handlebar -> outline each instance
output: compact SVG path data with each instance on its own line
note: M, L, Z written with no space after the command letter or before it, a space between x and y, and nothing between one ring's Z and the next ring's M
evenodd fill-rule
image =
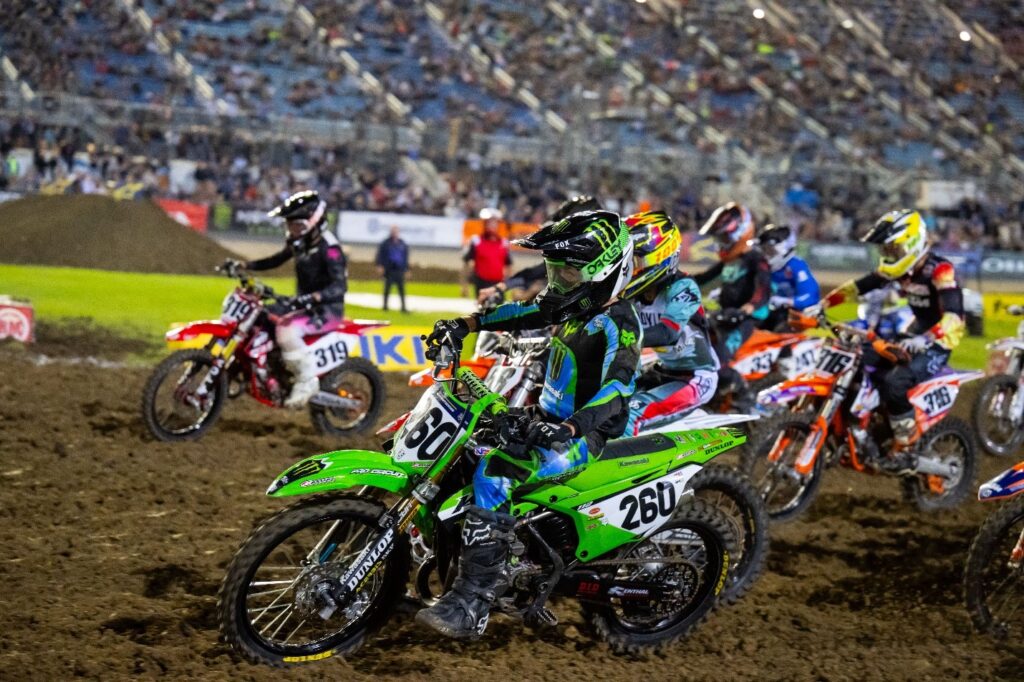
M220 272L231 278L238 279L241 286L245 289L253 293L262 299L270 299L276 302L288 302L292 297L278 295L271 286L257 279L243 268L243 264L233 259L226 259L222 264L214 268L215 272ZM307 305L307 310L311 307Z

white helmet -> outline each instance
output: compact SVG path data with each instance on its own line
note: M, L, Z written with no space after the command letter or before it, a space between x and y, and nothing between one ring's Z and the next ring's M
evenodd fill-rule
M777 226L769 223L764 229L758 238L760 249L767 259L773 272L783 269L795 253L797 236L795 231L785 225Z

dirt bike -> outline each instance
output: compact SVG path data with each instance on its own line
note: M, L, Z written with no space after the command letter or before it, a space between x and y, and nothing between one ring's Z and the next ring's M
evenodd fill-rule
M973 623L979 631L988 632L1001 639L1019 640L1024 627L1024 611L1021 607L1024 600L1024 494L1024 461L981 485L978 495L980 501L1011 500L987 516L970 546L964 573L964 590L965 602Z
M736 351L729 365L740 374L747 383L750 391L754 393L783 380L792 378L813 368L823 344L823 339L798 332L780 333L755 329ZM717 333L727 333L737 327L748 318L747 314L735 309L725 309L710 313ZM728 411L729 405L715 407L720 411ZM722 394L719 399L728 402L728 396Z
M727 514L738 542L729 579L720 599L724 604L733 604L749 591L763 570L769 547L768 517L760 496L746 477L726 466L714 465L703 469L693 482L696 497L710 499ZM549 337L516 338L511 334L483 332L479 335L473 359L464 365L476 374L489 389L505 397L509 407L518 408L536 404L544 380ZM739 414L715 414L698 408L678 417L642 430L640 435L733 426L743 428L758 417ZM376 434L385 439L391 438L412 413L405 413L380 429ZM646 348L641 357L641 370L649 369L658 362L658 353ZM425 602L433 597L425 574L418 584L419 594ZM433 557L428 551L415 556L417 564L430 563ZM417 378L417 385L430 385L433 381L428 368L425 382ZM479 362L480 358L490 360L485 366Z
M224 298L220 320L197 321L167 332L168 342L185 342L210 337L204 348L179 350L159 363L145 385L142 400L142 417L153 436L162 441L197 440L217 421L227 398L236 398L246 391L257 401L270 407L281 407L290 390L292 379L274 339L274 325L280 316L271 310L287 309L292 298L277 295L272 288L231 265L222 269L227 275L238 279L239 285ZM385 399L385 387L380 370L365 358L350 356L349 350L367 330L386 326L388 322L348 320L325 324L305 340L315 360L321 389L310 401L309 410L314 425L322 434L339 436L364 431L376 422Z
M988 453L999 456L1013 455L1024 443L1024 321L1020 321L1015 337L1001 339L987 346L987 350L1005 353L1007 363L1004 372L989 378L982 385L979 396L972 409L972 420L983 448ZM1024 306L1009 306L1006 311L1013 315L1024 316Z
M453 368L453 378L435 380L393 438L388 452L343 451L308 457L285 471L267 489L271 497L308 496L259 524L234 555L220 588L218 609L223 637L249 661L278 665L307 662L355 652L371 632L383 626L408 588L412 536L432 552L445 590L453 583L460 543L460 519L473 500L472 479L479 455L489 446L523 450L524 419L510 412L503 397L488 389L470 369L457 367L457 347L449 335L432 351L435 370ZM743 442L743 434L732 429L712 429L610 441L598 461L515 491L511 511L517 518L509 559L498 588L495 609L537 626L557 622L547 605L554 595L576 601L600 638L620 653L663 647L693 631L711 612L728 576L733 539L724 513L692 495L691 482L709 460Z
M914 444L898 468L884 454L891 432L887 421L879 412L880 397L864 364L864 346L867 341L882 356L894 362L910 360L902 349L854 326L798 315L797 319L808 328L821 325L833 336L823 349L814 370L761 391L758 402L770 406L789 405L792 415L779 423L775 436L765 438L757 449L745 452L742 467L760 491L773 521L791 520L801 514L816 497L826 466L841 464L859 472L882 473L899 476L905 498L924 511L955 507L967 496L977 471L977 459L969 426L961 420L948 415L962 384L982 377L981 371L960 372L949 369L909 390L908 396L914 408L917 432Z

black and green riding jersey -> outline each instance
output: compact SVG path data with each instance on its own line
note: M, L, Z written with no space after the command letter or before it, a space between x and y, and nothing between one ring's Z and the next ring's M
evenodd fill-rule
M634 391L641 350L642 330L637 314L631 302L620 301L594 313L589 319L571 320L558 327L552 341L544 385L540 400L541 409L550 417L571 422L578 434L598 435L602 440L621 436L628 418L628 400ZM513 331L543 327L544 323L537 304L507 303L480 317L480 328L495 331Z

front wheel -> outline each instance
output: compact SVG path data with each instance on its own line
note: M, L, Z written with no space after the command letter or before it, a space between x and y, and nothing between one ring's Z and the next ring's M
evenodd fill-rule
M796 461L804 446L815 433L810 423L811 415L803 415L780 422L774 437L765 437L756 449L744 451L741 469L751 481L763 501L769 517L774 523L792 520L805 511L817 495L823 475L825 452L818 452L808 473L802 474L795 469ZM828 434L819 434L823 439Z
M276 666L315 661L357 650L368 634L385 622L404 591L409 571L409 551L404 535L400 535L381 570L371 573L357 588L356 596L324 620L320 612L324 604L320 593L324 586L340 579L369 544L378 540L381 532L377 522L386 510L377 503L359 499L314 497L304 500L270 517L250 534L233 558L221 586L218 607L222 636L234 649L251 662Z
M223 408L228 389L227 378L224 371L214 365L214 357L205 349L189 349L175 352L160 363L147 381L143 393L141 406L143 419L152 435L160 441L182 441L198 439L215 423Z
M330 436L343 436L362 432L374 425L377 420L384 405L386 390L381 372L372 362L360 357L350 357L338 367L320 378L320 390L347 399L352 403L352 407L332 407L310 404L311 420L320 433Z
M1018 383L1013 377L1003 374L987 378L980 391L979 396L972 409L972 420L982 448L990 454L998 456L1008 456L1014 454L1024 442L1024 425L1019 420L1015 422L1011 413L1013 401L1018 389Z
M946 417L922 436L917 447L919 456L934 459L949 468L951 473L948 477L934 474L916 474L903 477L901 481L905 498L916 505L922 511L928 512L957 507L972 491L978 465L976 452L970 428L964 421L954 417Z
M1024 631L1024 495L1002 505L984 521L969 550L964 575L964 588L965 602L973 623L979 631L988 632L1000 639L1019 641Z
M652 603L623 599L604 605L582 604L581 609L600 635L616 653L638 654L662 649L688 635L710 614L728 578L730 557L729 549L734 543L729 523L722 512L701 500L694 501L677 511L668 523L649 538L623 548L618 557L600 561L608 568L606 576L625 586L630 582L658 583L672 595L670 599Z

